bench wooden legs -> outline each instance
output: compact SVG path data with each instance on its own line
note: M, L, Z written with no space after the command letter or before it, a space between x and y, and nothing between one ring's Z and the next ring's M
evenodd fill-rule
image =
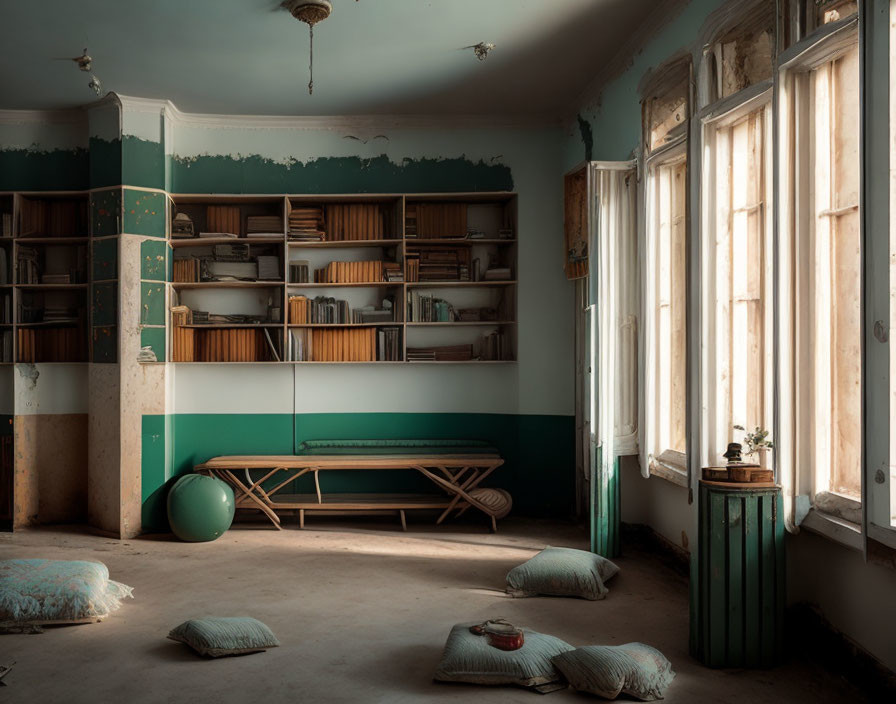
M403 510L399 510L398 512L400 517L402 528L402 530L406 532L407 530L406 518L405 511Z

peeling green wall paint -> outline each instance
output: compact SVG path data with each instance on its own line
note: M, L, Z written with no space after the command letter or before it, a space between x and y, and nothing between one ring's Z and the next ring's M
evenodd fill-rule
M150 347L155 354L157 361L165 361L166 331L164 327L146 327L141 330L141 347Z
M292 454L299 443L306 439L453 438L485 439L494 445L506 460L505 465L495 472L489 484L507 489L513 496L515 513L519 515L569 517L574 507L574 418L569 416L494 414L426 413L326 413L318 414L176 414L170 417L172 428L172 473L175 477L191 471L194 466L214 456L230 454ZM394 472L332 472L321 476L322 489L335 492L417 492L434 490L430 482L411 471ZM163 498L168 485L164 483L164 457L155 456L154 464L143 468L144 531L163 531L168 530ZM144 423L143 445L145 458L155 441ZM299 491L313 491L313 486L300 483Z
M0 190L85 190L89 184L89 151L81 148L71 149L57 149L46 151L35 148L26 149L0 149Z
M95 237L107 236L121 234L121 189L117 188L108 189L90 193L90 211L91 235Z
M123 184L122 175L122 158L121 139L108 140L97 137L91 137L89 141L90 154L89 159L89 183L91 188L99 188Z
M130 234L137 234L164 238L166 230L165 216L166 208L166 197L164 193L143 191L125 188L123 200L123 232Z
M147 240L141 243L141 279L152 281L167 281L167 258L168 246L164 241L152 240Z
M398 164L384 155L371 158L347 157L325 157L312 159L305 163L295 160L285 164L256 155L202 155L197 157L171 158L172 193L365 193L499 191L512 191L514 187L510 167L499 163L475 162L465 158L431 159L403 159Z
M164 148L161 143L139 138L131 135L124 135L122 139L122 183L135 186L164 189L165 185L165 161Z
M92 334L93 362L98 363L117 363L117 330L115 326L101 326L92 328Z

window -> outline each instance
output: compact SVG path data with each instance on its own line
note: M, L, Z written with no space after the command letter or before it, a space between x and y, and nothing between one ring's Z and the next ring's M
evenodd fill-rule
M844 20L857 14L858 10L858 0L786 0L785 7L785 33L786 47L811 34L817 29L823 26Z
M857 28L854 21L840 30L827 34L782 70L780 108L782 206L780 216L780 354L783 361L780 382L781 436L786 445L779 447L783 483L792 482L793 495L808 495L816 508L858 524L861 520L862 421L862 252L860 210L861 142L859 53Z
M687 291L688 197L687 135L691 96L690 60L677 58L655 71L642 89L646 172L645 189L647 214L644 231L644 373L645 398L642 427L642 471L659 475L683 485L687 480Z
M772 378L773 366L772 324L771 117L770 93L766 93L723 117L704 124L704 171L702 249L704 376L703 462L714 465L725 462L722 458L729 442L741 442L743 433L732 426L771 428L773 420Z

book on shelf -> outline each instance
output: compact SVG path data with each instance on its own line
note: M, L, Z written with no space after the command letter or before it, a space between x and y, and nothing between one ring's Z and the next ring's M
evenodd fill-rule
M2 332L2 362L13 362L13 330L6 330Z
M455 320L456 316L453 306L446 301L429 294L422 294L412 290L408 292L407 309L407 321L412 322L451 322Z
M6 248L0 246L0 284L5 285L10 283L9 278L9 268L8 253Z
M19 245L18 249L17 258L17 277L16 279L19 284L34 284L39 283L39 261L38 252L35 247L28 247Z
M391 322L395 322L395 314L392 306L381 309L377 309L373 306L365 306L352 311L352 323L357 324L386 323ZM384 304L389 302L384 300Z
M496 331L485 336L480 340L480 359L488 361L502 361L511 359L511 353L507 337L504 333Z
M467 231L467 203L409 203L406 207L405 232L407 237L432 239L453 238L465 238Z
M448 246L449 245L415 245L406 254L414 264L415 268L416 280L422 282L449 281L470 281L471 253L470 248L462 245Z
M275 215L254 215L247 217L246 224L246 235L248 238L259 237L282 237L282 221L280 217Z
M241 233L241 215L239 206L227 205L208 205L206 212L206 232L201 232L199 237L208 236L229 236L238 237Z
M396 262L383 262L383 277L385 281L391 283L395 282L399 283L404 281L404 274L400 263Z
M407 347L407 357L408 361L469 361L473 359L473 344L464 344L460 345L425 347Z
M193 283L200 281L200 261L194 257L186 258L179 258L175 257L173 260L172 275L172 281L175 283Z
M175 326L172 337L172 361L179 362L248 362L279 361L281 357L275 340L266 328L214 328L205 330Z
M356 328L315 329L309 328L289 330L290 360L297 361L340 362L353 361L357 362L378 361L378 328ZM400 355L400 342L393 344L392 350L398 349ZM394 328L397 332L400 336L400 328Z
M377 329L377 361L402 361L401 336L401 330L397 327L382 327Z
M315 270L315 282L320 283L375 283L384 281L383 271L384 261L361 261L357 262L347 261L332 261L325 267Z
M12 228L12 213L4 212L2 215L2 238L11 238L13 235Z
M207 231L199 232L198 239L205 239L228 238L235 239L240 238L238 234L227 232Z
M282 274L279 257L275 255L260 255L256 257L257 267L257 276L258 280L273 281L282 281Z
M88 236L88 202L86 198L48 200L22 197L20 201L19 212L20 237L67 237Z
M417 282L419 279L419 264L420 266L419 256L413 253L408 252L405 256L405 278L407 282Z
M68 284L72 283L70 274L55 273L45 273L40 276L41 283L46 284Z
M482 278L483 281L508 281L512 279L512 273L510 267L498 267L496 268L490 268L485 271Z
M25 363L46 362L83 362L86 355L82 327L40 328L19 328L17 332L18 344L17 361Z
M341 203L339 204L327 204L325 210L325 241L334 241L378 240L384 238L385 227L383 207L379 204L361 203Z
M307 260L291 260L289 266L289 283L310 283L311 281L310 275L311 269L311 263Z
M324 220L323 207L319 205L303 205L291 207L288 219L288 238L303 241L322 241L324 237Z

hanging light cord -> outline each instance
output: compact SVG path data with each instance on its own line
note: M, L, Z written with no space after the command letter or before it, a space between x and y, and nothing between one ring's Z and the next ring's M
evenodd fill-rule
M309 82L308 86L309 94L313 94L313 27L313 23L309 23L310 50L309 73Z

